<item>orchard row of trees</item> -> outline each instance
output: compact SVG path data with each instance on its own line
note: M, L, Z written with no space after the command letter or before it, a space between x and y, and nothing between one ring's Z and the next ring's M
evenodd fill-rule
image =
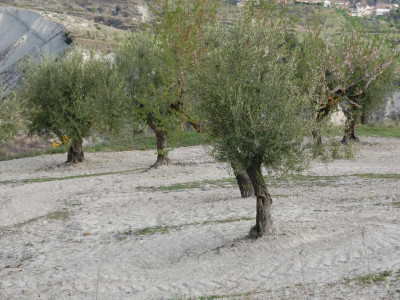
M157 159L155 167L168 163L167 137L182 129L182 123L190 123L194 130L211 136L216 159L231 164L243 197L257 196L257 222L251 231L252 236L259 237L273 230L270 209L272 200L263 177L262 168L269 173L284 173L301 170L307 166L309 147L306 137L312 135L316 144L322 144L321 131L332 113L340 107L347 117L343 142L355 139L355 122L358 116L378 103L393 84L396 68L396 55L390 42L383 36L369 34L356 24L344 25L340 33L329 36L319 28L313 28L298 38L292 33L282 10L266 1L250 1L233 25L222 24L217 18L218 0L160 0L151 8L158 18L156 23L132 34L111 59L73 50L60 59L45 58L39 63L31 62L25 70L18 97L23 106L30 130L34 133L67 136L72 139L67 161L71 163L81 162L84 158L82 140L95 132L118 132L123 125L145 124L153 130L157 139Z

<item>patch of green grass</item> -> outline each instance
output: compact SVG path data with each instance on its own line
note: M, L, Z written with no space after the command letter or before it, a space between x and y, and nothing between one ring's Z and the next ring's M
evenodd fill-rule
M385 137L400 138L400 127L396 126L384 126L364 125L359 125L357 128L358 135L363 136L370 136Z
M212 180L196 181L190 182L180 183L169 185L157 186L159 187L153 186L138 186L137 188L138 190L161 191L170 192L174 191L178 191L192 189L196 189L204 187L205 185L209 185L215 187L220 187L225 185L226 184L234 184L236 183L236 179L232 178L225 178L223 179Z
M43 150L32 151L23 153L15 154L8 154L0 152L0 161L3 161L16 159L34 157L44 155L50 155L66 153L68 152L69 146L64 145L56 148L50 148Z
M324 176L307 175L297 174L282 178L274 178L267 176L264 177L268 185L272 185L272 186L285 184L293 182L298 185L316 186L329 186L339 181L340 179L351 176L369 179L400 179L400 174L383 174L361 173L357 173L359 174ZM227 185L236 185L236 178L222 178L224 179L198 181L179 183L170 185L156 186L138 186L136 189L146 191L162 191L167 192L182 191L192 189L197 189L202 188L208 185L214 188L223 187ZM284 194L271 195L274 198L287 198L291 196Z
M46 215L30 219L22 223L17 224L17 226L18 228L31 224L38 222L36 221L45 220L55 220L66 221L72 214L70 211L66 210L61 210L57 211L51 212Z
M297 174L289 177L286 179L282 179L285 181L293 181L296 183L311 183L309 184L319 183L320 185L327 184L335 182L339 180L345 176L334 175L336 176L323 176L305 175Z
M400 174L382 174L368 173L365 173L361 174L356 174L356 176L369 179L400 179Z
M91 153L96 152L110 152L121 151L144 150L149 150L156 149L157 145L156 137L152 134L139 134L134 136L131 140L121 139L117 139L112 141L100 143L96 145L84 147L84 151ZM183 147L201 145L203 142L203 136L199 133L191 131L185 131L176 138L169 141L171 146L176 147Z
M136 235L144 235L161 234L165 234L169 232L169 230L174 229L175 229L179 226L170 226L172 227L164 226L157 226L153 227L148 227L138 230L133 233Z
M224 299L249 299L248 297L259 294L263 294L270 293L273 291L269 289L264 289L266 290L257 290L249 292L243 293L230 294L222 295L217 295L201 296L197 298L180 298L170 299L173 300L205 300Z
M254 220L255 219L251 217L247 217L232 217L220 220L207 220L203 222L196 222L170 226L160 226L146 227L141 229L135 230L128 230L123 232L119 239L123 240L128 236L133 236L131 235L138 236L148 235L161 234L166 234L172 231L180 230L185 227L201 225L218 224L230 223L234 222Z
M76 175L72 176L59 177L37 178L27 179L15 181L0 181L0 185L3 184L17 183L21 184L38 183L67 180L74 179L93 177L97 177L111 175L116 175L127 174L136 172L144 170L145 169L132 169L130 170L118 171L112 172L108 172L89 174Z
M295 287L302 287L304 285L302 283L299 283L295 284Z
M374 205L379 206L391 206L396 208L400 208L400 202L388 202L384 203L377 203Z
M68 217L72 214L68 211L64 210L62 210L58 211L52 212L45 216L46 219L51 220L60 220L64 221L68 219Z
M156 139L154 135L144 134L140 134L134 136L131 140L123 139L117 139L100 143L94 145L84 146L84 152L88 153L105 152L116 152L138 150L149 150L156 149ZM8 154L0 153L0 161L39 156L42 155L50 155L67 153L69 149L69 145L64 145L56 148L46 148L48 149L16 154ZM203 137L200 133L189 131L185 131L169 144L175 147L183 147L194 146L203 144Z
M345 278L345 283L348 284L354 282L361 284L370 284L378 282L382 282L386 280L388 276L389 277L392 276L393 272L391 271L384 271L379 273L373 274L371 273L366 275L354 277L355 278Z

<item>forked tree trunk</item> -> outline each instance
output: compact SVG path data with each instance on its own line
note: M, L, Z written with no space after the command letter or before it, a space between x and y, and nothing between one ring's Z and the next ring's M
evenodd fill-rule
M68 153L67 163L76 163L83 162L84 160L83 143L83 139L81 138L72 139L70 147Z
M251 181L246 171L240 171L237 167L232 164L231 165L231 166L234 172L240 191L242 198L248 198L254 196L254 189Z
M246 172L240 172L235 175L240 191L242 198L247 198L252 197L255 195L253 186L251 181L249 177Z
M147 122L150 127L154 132L156 136L157 142L157 160L155 164L152 167L156 168L163 165L169 164L170 161L168 156L167 145L167 132L159 129L158 127L153 121L150 117L147 117Z
M271 216L271 209L272 199L269 193L262 175L261 166L256 164L251 166L247 168L247 173L251 180L253 184L254 189L257 202L256 209L257 207L256 221L256 225L251 228L249 235L254 238L258 238L263 236L267 234L271 234L273 230L273 224Z
M341 142L344 144L346 144L349 142L354 141L358 142L359 140L356 136L355 132L356 120L356 116L348 116L345 123L345 129L343 138Z

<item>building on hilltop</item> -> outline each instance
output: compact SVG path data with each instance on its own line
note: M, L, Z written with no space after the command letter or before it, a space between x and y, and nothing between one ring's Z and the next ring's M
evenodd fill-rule
M349 7L349 12L351 16L356 16L361 17L365 16L372 15L373 9L373 7L366 4L364 4L358 3L354 5Z
M387 5L381 4L379 5L377 5L375 9L376 15L379 16L385 15L390 13L391 7L392 6L385 4Z

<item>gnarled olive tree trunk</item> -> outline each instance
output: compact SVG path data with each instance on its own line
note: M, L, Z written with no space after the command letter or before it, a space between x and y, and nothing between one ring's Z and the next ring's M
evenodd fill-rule
M163 165L169 164L170 161L168 156L167 145L167 132L163 130L162 130L151 120L152 119L148 117L147 122L150 127L154 132L156 136L157 142L157 160L156 162L152 167L156 168Z
M349 142L354 141L358 142L359 140L357 136L356 137L355 129L357 117L356 115L350 114L352 115L348 115L346 120L345 123L345 127L344 134L343 138L341 142L344 144L346 144Z
M81 138L73 138L71 142L70 149L69 147L67 162L65 163L76 163L83 162L84 160L83 143L83 139Z
M257 200L257 204L256 225L251 228L249 235L254 238L258 238L268 234L272 233L273 229L273 224L271 216L271 209L272 199L269 193L262 175L261 166L260 164L254 164L246 169L248 175L252 182L254 188L255 194Z
M246 171L242 171L232 164L231 165L231 166L234 172L239 188L242 198L248 198L254 196L254 190L253 185Z

